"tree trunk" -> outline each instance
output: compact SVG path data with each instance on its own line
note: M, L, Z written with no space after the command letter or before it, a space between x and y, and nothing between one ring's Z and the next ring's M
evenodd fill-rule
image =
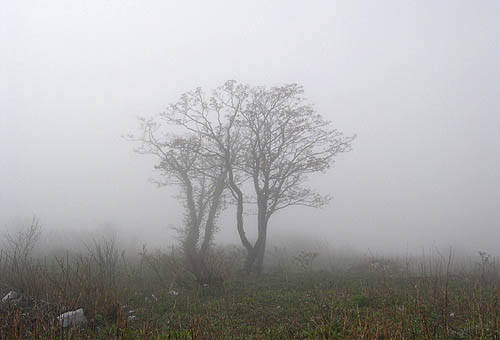
M266 249L267 233L267 219L264 213L259 215L258 228L258 238L255 249L256 253L256 257L254 265L254 270L256 274L261 274L263 266L265 250Z
M250 274L252 273L253 265L255 261L256 257L256 250L253 248L249 249L247 249L247 256L244 267L244 271L248 274Z
M259 214L258 221L258 236L254 246L250 249L247 248L247 257L245 265L245 271L249 274L253 272L258 275L262 273L264 257L265 253L267 236L267 220L264 215Z
M256 257L255 263L254 265L255 273L259 275L262 273L264 258L266 246L266 242L267 236L265 233L263 236L262 242L259 247L256 251L257 252Z
M215 192L214 193L213 199L210 205L209 212L206 220L204 238L200 249L199 255L203 261L206 256L215 231L215 222L221 203L222 196L224 191L226 175L225 171L219 180L218 180Z

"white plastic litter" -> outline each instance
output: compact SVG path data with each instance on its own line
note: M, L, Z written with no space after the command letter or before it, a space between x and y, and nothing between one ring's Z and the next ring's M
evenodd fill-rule
M14 291L11 291L5 295L2 299L2 302L6 303L6 302L20 298L18 293Z
M180 295L179 294L179 292L175 290L170 290L169 293L169 295L176 296Z
M58 317L59 322L61 327L65 328L76 325L84 324L88 322L84 314L84 312L82 308L79 309L74 311L69 311L62 314Z

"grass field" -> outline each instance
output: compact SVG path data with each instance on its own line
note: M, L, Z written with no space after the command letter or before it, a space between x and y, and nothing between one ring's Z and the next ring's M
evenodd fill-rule
M22 294L20 299L0 304L0 339L283 339L500 339L500 279L493 260L483 258L466 266L447 256L434 258L390 259L360 257L328 269L313 266L313 256L284 257L269 264L265 274L256 277L240 274L241 252L235 249L217 251L210 262L219 279L212 282L198 283L183 269L181 257L174 252L143 253L138 257L131 258L119 253L111 243L96 244L85 253L68 253L58 256L15 258L4 251L0 259L0 293L5 294L11 289L16 289ZM59 313L83 307L89 323L63 330L56 321Z

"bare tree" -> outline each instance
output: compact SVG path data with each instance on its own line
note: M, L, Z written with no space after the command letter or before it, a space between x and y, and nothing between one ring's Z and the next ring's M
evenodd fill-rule
M228 81L222 86L214 90L208 98L200 88L190 92L184 93L176 103L171 104L161 116L164 121L181 126L189 132L197 135L206 142L201 152L219 158L224 165L227 172L227 184L236 204L236 219L237 229L242 243L250 254L253 247L245 234L244 225L244 194L241 187L246 178L240 170L244 163L244 150L246 149L245 132L241 124L241 110L250 104L249 87L245 85L237 84L233 81Z
M216 230L216 220L223 204L225 184L227 173L225 164L221 163L220 158L203 152L204 146L199 134L188 134L180 137L165 132L160 121L156 119L140 119L141 127L139 136L128 136L129 140L139 142L140 146L136 149L137 153L155 155L158 161L154 168L162 174L157 181L157 185L166 185L170 184L179 185L181 189L179 197L183 202L186 210L184 227L180 229L182 246L190 269L200 282L211 281L210 272L205 265L205 261Z
M328 197L322 196L304 185L308 174L326 171L332 163L335 155L349 150L354 137L345 137L318 114L314 110L302 97L303 91L302 87L294 84L270 88L249 86L230 81L216 89L208 96L200 89L183 94L178 102L171 105L161 116L164 120L181 126L204 141L198 152L218 158L225 167L227 174L227 185L235 200L237 228L242 243L247 250L247 259L245 267L248 272L261 273L265 250L269 220L275 212L296 205L318 207L328 203ZM243 215L245 203L257 204L257 240L253 243L246 237ZM244 195L245 182L251 183L252 194Z
M7 241L7 255L11 258L13 263L17 266L19 262L26 262L31 255L36 244L40 238L42 232L42 228L38 218L34 215L31 222L29 226L24 226L14 234L8 233L5 234L5 238Z
M331 128L330 123L322 118L301 96L303 92L302 87L295 84L267 89L260 87L251 89L252 102L248 108L241 113L247 144L245 163L241 169L251 180L254 190L255 202L257 206L258 236L249 257L247 264L258 272L262 271L269 219L278 211L291 206L299 205L313 207L321 207L329 201L329 197L321 195L304 185L308 174L327 171L333 161L333 157L339 153L349 150L354 137L345 137L337 129Z
M4 250L0 244L0 265L4 266L3 271L8 273L7 278L11 286L16 287L22 291L26 291L29 286L29 282L34 273L34 269L33 252L41 236L42 231L42 227L37 217L33 216L31 223L29 225L19 224L20 229L14 233L5 233L6 242ZM1 260L5 257L4 261Z

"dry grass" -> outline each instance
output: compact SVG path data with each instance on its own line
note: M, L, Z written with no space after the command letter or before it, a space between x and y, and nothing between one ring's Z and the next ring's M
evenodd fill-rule
M206 285L199 283L184 268L181 254L174 249L168 252L148 252L144 248L140 256L130 257L117 249L113 241L90 242L83 252L61 254L49 257L19 256L7 248L0 253L0 293L4 294L12 288L23 294L19 301L0 305L0 340L37 339L269 339L500 339L500 280L496 266L491 258L479 257L467 265L453 259L453 254L398 259L359 257L342 266L332 264L326 265L332 270L320 270L312 265L317 254L299 253L292 256L285 253L268 268L267 274L257 277L244 276L239 271L243 258L239 249L216 249L208 261L216 279ZM81 328L61 329L55 319L61 312L84 307L89 323Z

